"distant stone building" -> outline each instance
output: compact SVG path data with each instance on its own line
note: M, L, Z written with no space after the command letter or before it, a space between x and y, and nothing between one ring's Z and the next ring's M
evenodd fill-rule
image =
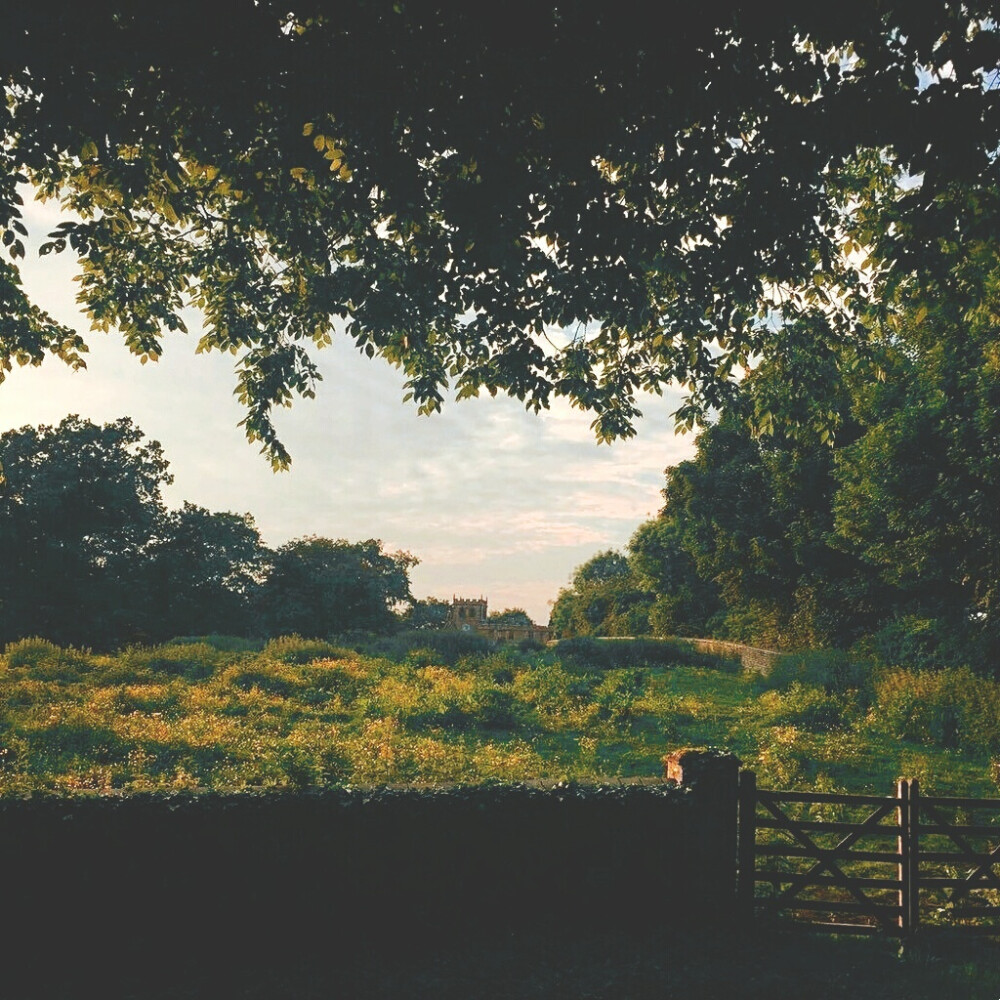
M473 632L495 641L520 641L527 640L544 643L550 639L550 629L546 626L535 625L529 618L525 624L515 624L503 622L489 622L488 617L488 601L483 597L475 599L453 597L446 628L457 631Z
M487 615L487 600L482 597L475 599L453 597L448 620L448 627L453 630L470 631L479 631L486 625Z

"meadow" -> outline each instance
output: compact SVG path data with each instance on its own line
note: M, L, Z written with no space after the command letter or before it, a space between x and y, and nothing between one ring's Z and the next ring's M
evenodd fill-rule
M742 672L735 661L702 655L671 641L601 642L580 639L544 649L488 646L456 635L416 633L347 646L287 636L262 644L224 637L194 637L103 656L30 638L9 645L0 659L0 796L39 794L78 795L313 787L399 783L470 783L537 780L589 782L660 774L665 751L688 744L732 749L770 787L887 793L898 776L918 777L928 793L995 796L1000 775L1000 684L962 669L921 672L854 662L840 653L818 653L784 657L767 678Z

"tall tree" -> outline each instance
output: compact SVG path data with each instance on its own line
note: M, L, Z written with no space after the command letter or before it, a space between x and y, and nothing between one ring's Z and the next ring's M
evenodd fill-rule
M664 511L661 515L640 525L629 542L629 559L637 584L654 597L649 610L649 631L656 636L710 636L716 627L720 604L718 589L714 582L700 575L690 552L685 548L681 521L675 513Z
M923 662L964 662L992 670L1000 644L1000 539L996 499L1000 476L1000 240L986 237L948 247L950 280L939 285L908 284L897 288L895 310L872 327L872 357L881 377L840 364L820 322L787 328L783 346L745 379L737 403L698 438L696 458L668 470L664 510L632 539L632 562L641 580L658 595L652 614L653 628L662 628L658 615L671 612L677 625L691 622L675 615L692 582L716 586L722 605L705 627L729 638L778 646L845 645L872 635L889 656L919 655Z
M501 626L532 627L532 623L531 618L523 608L507 608L498 612L491 612L488 616L487 620L489 624Z
M260 613L271 634L296 633L306 636L325 636L353 631L385 632L396 625L395 609L412 601L408 572L418 561L407 552L386 553L378 539L353 544L346 541L311 536L286 543L272 554L270 572L260 594Z
M23 636L40 635L58 642L110 649L128 642L160 641L175 636L218 632L263 635L294 631L315 636L354 630L385 631L397 624L396 611L412 602L408 573L417 560L406 552L386 553L377 539L355 543L312 537L291 542L272 552L264 546L251 516L209 511L187 502L179 510L166 510L160 489L173 481L159 443L149 442L128 417L101 426L72 415L56 426L26 427L0 435L0 645Z
M728 638L774 645L789 611L791 583L784 524L774 507L766 470L758 444L739 417L725 415L699 437L696 458L667 470L666 502L662 517L675 521L698 575L716 586L726 611L720 628Z
M445 628L449 620L451 609L451 602L433 597L429 597L425 599L414 600L407 611L403 614L402 624L406 627L418 630L439 630Z
M667 470L664 507L657 519L641 527L631 544L633 567L657 596L651 620L656 631L704 629L723 637L775 647L846 645L874 627L892 604L893 594L863 558L840 545L833 535L837 460L863 431L852 408L855 394L864 383L864 374L847 372L824 337L824 324L812 322L787 329L783 347L744 379L738 401L698 438L695 458Z
M837 468L838 489L834 504L837 537L842 548L860 558L899 593L896 612L936 623L934 638L947 658L962 656L995 669L1000 647L1000 339L1000 242L995 237L952 248L954 281L929 298L921 289L912 289L899 323L885 329L884 378L858 395L857 411L866 426L864 435L840 453Z
M561 637L584 636L625 636L645 634L650 630L648 618L650 594L638 585L626 556L615 550L606 550L596 555L575 570L570 587L561 590L553 606L550 616L550 625Z
M426 0L245 0L223 6L177 0L167 5L96 0L77 5L7 4L0 42L0 240L11 258L0 264L0 366L40 362L47 352L82 365L85 342L29 301L17 272L27 233L18 184L60 201L70 213L40 249L77 254L82 268L80 295L96 329L117 328L140 359L158 358L164 332L184 329L184 306L197 306L206 320L200 349L235 351L247 433L280 465L289 460L271 425L271 408L312 392L317 373L310 348L328 343L338 319L360 350L401 366L418 409L437 410L450 386L460 396L504 390L537 409L561 394L594 414L599 439L631 433L638 392L678 379L691 389L677 419L688 425L732 396L733 375L750 357L772 353L795 317L824 316L843 345L862 341L871 309L893 303L892 292L913 277L925 289L949 271L946 247L997 229L1000 128L1000 29L988 0L846 0L836 5L781 1L761 10L733 1L670 7L668 30L648 29L660 5L515 2L485 6Z
M231 634L260 634L261 629L252 612L268 568L268 553L249 514L219 513L185 502L182 509L166 512L158 523L147 553L149 620L146 629L151 637L162 639L180 635Z
M35 633L56 641L110 647L141 634L146 600L145 548L164 512L160 487L173 481L159 443L147 440L128 417L101 426L71 415L56 426L23 427L0 436L0 642Z

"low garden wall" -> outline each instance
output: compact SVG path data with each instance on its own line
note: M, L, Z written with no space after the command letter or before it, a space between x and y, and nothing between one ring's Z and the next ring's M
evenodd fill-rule
M709 758L706 765L673 765L681 784L648 780L601 786L348 789L319 793L0 801L0 857L4 858L5 972L29 976L39 969L94 970L102 965L151 968L180 963L250 962L279 953L329 953L361 947L397 948L563 927L568 932L724 921L735 911L736 758Z
M686 643L698 651L707 654L738 659L744 668L750 670L765 674L769 672L775 662L782 654L778 652L722 640L695 638L678 638L674 641Z

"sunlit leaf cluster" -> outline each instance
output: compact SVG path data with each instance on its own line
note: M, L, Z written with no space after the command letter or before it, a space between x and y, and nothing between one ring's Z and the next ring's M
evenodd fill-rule
M0 267L0 363L38 363L48 351L78 366L86 345L25 298L16 270L28 241L20 191L58 199L68 215L40 251L75 253L81 265L79 298L96 330L117 329L140 360L156 360L193 305L205 321L199 348L233 353L246 431L280 467L290 459L273 430L272 410L316 391L316 351L342 329L367 356L379 355L405 370L407 393L421 413L437 410L447 395L507 392L537 411L558 395L591 412L601 441L632 433L639 393L676 379L690 391L676 418L687 427L727 401L742 369L780 344L784 323L803 316L828 326L833 343L859 344L870 316L900 283L940 269L942 246L994 224L1000 44L989 3L780 4L765 15L730 2L671 9L669 30L651 31L647 6L313 2L292 9L266 1L217 7L181 3L133 6L103 0L52 10L25 4L6 11L0 50L0 237L10 259Z

